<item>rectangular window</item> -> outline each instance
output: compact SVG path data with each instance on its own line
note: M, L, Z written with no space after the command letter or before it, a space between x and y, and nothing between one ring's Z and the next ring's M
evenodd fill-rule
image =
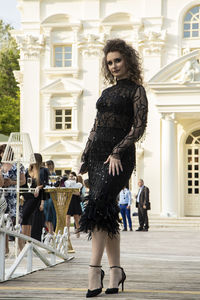
M72 129L72 109L68 108L69 109L56 109L55 112L55 129L58 130Z
M54 46L54 67L71 67L72 65L72 46L70 45L56 45L58 46Z
M62 175L62 171L58 169L55 170L57 176L61 176Z
M70 171L71 173L71 168L66 168L68 169L55 169L56 175L61 176L65 175L69 175Z

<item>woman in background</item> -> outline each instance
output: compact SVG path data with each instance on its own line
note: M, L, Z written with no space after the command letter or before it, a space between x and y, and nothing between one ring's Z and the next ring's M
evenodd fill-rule
M32 227L31 232L31 237L41 241L42 229L45 225L44 206L44 201L46 200L47 194L48 193L45 193L43 188L48 184L49 178L49 173L47 169L43 167L42 166L42 155L38 153L34 153L36 163L29 166L29 174L32 178L34 182L35 190L34 196L36 201L36 205L35 209L33 213Z
M79 228L79 223L80 217L82 213L81 202L80 192L74 192L69 206L66 218L66 225L68 228L69 230L70 226L71 215L72 217L73 215L76 228L75 231L77 239L78 238L80 237ZM77 177L75 172L70 172L68 180L74 181L77 182Z
M48 229L49 233L53 234L54 229L55 231L56 225L56 213L53 202L51 197L45 201L44 204L44 212L46 225ZM55 163L51 160L47 160L49 161L46 161L45 165L49 172L49 176L56 176L54 164Z
M82 187L80 189L80 196L81 204L80 202L82 211L83 213L84 209L84 203L86 190L83 179L81 175L78 175L77 178L77 182L81 183Z
M7 212L12 220L14 226L16 222L16 213L17 195L16 191L17 179L17 164L15 163L2 163L1 166L0 171L3 177L4 181L4 183L3 187L6 188L11 188L5 192L5 196L7 204L6 214ZM24 165L20 165L20 186L21 186L25 184L25 170L23 166ZM7 145L5 144L4 144L0 146L0 156L2 160L2 158ZM6 254L10 253L9 252L8 236L6 236ZM12 149L10 146L9 153L11 153L11 161L13 158L14 154ZM21 220L21 212L19 216Z

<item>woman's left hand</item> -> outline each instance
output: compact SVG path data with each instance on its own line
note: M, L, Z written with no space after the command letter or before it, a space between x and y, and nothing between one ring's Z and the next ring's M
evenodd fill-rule
M36 199L39 195L40 188L38 187L35 188L34 196Z
M41 211L45 210L44 209L44 200L41 200L41 203L39 209Z
M119 174L120 169L123 173L123 168L121 162L121 160L119 159L114 158L112 155L109 155L109 156L105 162L103 163L105 164L109 163L109 176L111 173L114 177L116 173L118 176Z

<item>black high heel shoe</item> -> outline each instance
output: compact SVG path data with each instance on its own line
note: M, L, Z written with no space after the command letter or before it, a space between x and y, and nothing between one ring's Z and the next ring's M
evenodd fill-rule
M105 274L103 270L101 269L101 288L96 289L92 290L88 289L86 296L86 298L93 297L97 296L98 295L102 292L103 285L103 281ZM96 267L100 268L103 266L100 266L90 265L90 267Z
M117 268L121 269L122 273L122 277L118 284L118 287L121 283L122 285L122 291L124 291L124 282L126 278L126 275L123 269L124 268L122 268L118 266L113 266L109 268L113 269L111 268ZM119 288L109 288L107 289L106 289L105 293L108 294L117 294L119 290Z

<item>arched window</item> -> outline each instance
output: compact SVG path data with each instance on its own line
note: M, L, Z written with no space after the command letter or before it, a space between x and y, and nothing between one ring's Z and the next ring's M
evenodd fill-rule
M199 5L190 9L186 14L184 20L184 28L183 37L186 38L199 38L200 36L200 5Z
M186 140L186 179L187 193L190 194L199 194L200 188L200 137L200 129L198 129L189 134Z

